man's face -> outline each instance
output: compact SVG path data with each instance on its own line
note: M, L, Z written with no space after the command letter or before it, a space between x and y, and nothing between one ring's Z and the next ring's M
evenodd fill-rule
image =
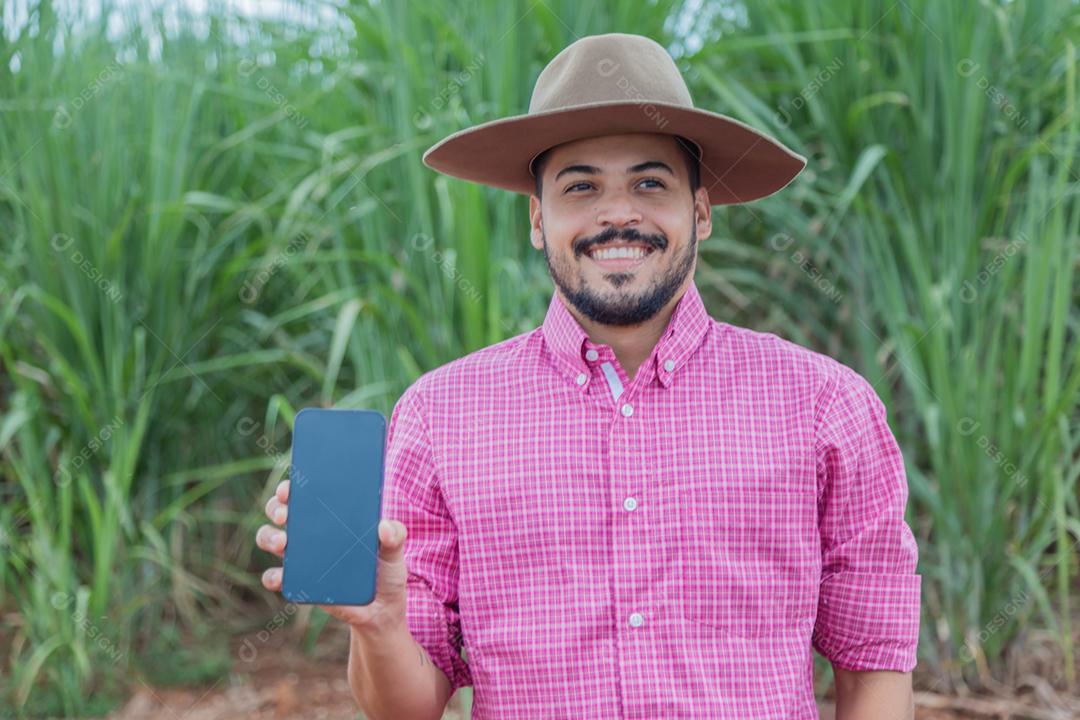
M627 326L641 324L656 315L694 276L697 240L707 238L712 230L707 193L702 187L692 194L687 166L674 136L663 134L639 133L584 139L557 146L550 151L544 165L542 199L531 196L532 246L543 249L551 276L568 301L584 316L600 324ZM595 255L597 249L640 248L645 256L609 259Z

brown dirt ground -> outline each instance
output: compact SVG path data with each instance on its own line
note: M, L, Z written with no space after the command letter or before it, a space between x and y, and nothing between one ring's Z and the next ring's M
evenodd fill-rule
M243 653L243 641L252 639L252 632L234 635L230 643L233 671L216 682L202 687L175 688L153 687L140 680L135 682L132 697L107 720L363 720L365 716L357 709L346 679L349 638L347 629L332 620L320 637L314 656L302 652L297 633L285 628L260 641L253 658ZM1060 676L1061 658L1054 655L1055 641L1049 633L1032 632L1010 674L1016 679L1015 690L1004 690L995 697L957 697L932 693L941 687L936 678L917 668L915 675L916 699L916 720L1063 720L1080 717L1080 698L1049 691L1051 686L1042 679ZM452 697L443 720L468 720L468 702L462 692ZM833 705L825 699L820 706L822 720L833 720ZM1073 624L1080 645L1080 621Z

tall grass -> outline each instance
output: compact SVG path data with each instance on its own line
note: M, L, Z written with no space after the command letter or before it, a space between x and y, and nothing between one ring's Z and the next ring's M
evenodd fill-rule
M3 630L0 702L23 714L103 712L139 680L211 680L230 660L228 649L204 631L210 620L249 629L263 622L240 611L243 600L268 601L251 566L258 504L284 472L293 407L311 404L376 407L387 413L400 391L422 371L533 324L544 309L545 271L521 262L522 201L435 178L418 161L422 150L480 106L491 117L526 105L531 74L548 54L578 32L596 31L615 20L584 8L491 3L468 16L452 6L353 5L329 28L298 21L326 8L296 2L287 20L241 20L220 6L201 19L174 9L136 16L108 3L99 17L47 2L33 3L29 21L6 29L1 50L0 237L5 260L0 287L0 356L4 366L0 429L5 502L0 505L0 606L19 620ZM628 1L614 11L647 31L658 31L662 10L641 11ZM476 79L453 80L465 69Z
M266 39L282 29L225 23L226 15L215 16L201 38L193 22L172 33L161 14L144 24L129 16L124 36L106 40L107 17L60 19L50 3L41 3L19 36L5 42L4 82L3 183L4 296L1 352L7 377L2 430L6 500L0 519L5 541L0 603L22 618L5 639L4 705L42 713L100 712L127 690L116 683L175 621L189 629L202 627L207 609L237 607L237 589L254 585L243 569L250 554L251 504L265 482L252 471L281 471L280 448L255 440L275 437L279 413L292 417L286 398L310 402L347 400L336 379L356 385L351 401L385 403L389 397L378 373L394 350L366 342L362 364L376 375L343 374L341 355L328 359L324 347L340 308L359 301L318 288L319 296L283 283L278 257L319 257L311 276L325 275L334 258L322 248L336 242L339 268L356 267L365 255L346 249L330 223L304 238L289 213L315 216L323 193L367 159L350 152L331 164L325 135L307 136L300 122L281 122L285 108L238 67L255 48L227 39L240 30ZM273 37L277 49L301 58L318 31L290 40ZM310 79L301 109L309 113L331 92ZM372 208L360 207L330 218L341 226L362 221ZM288 68L267 71L280 86L288 86ZM226 654L228 649L206 645L204 655ZM350 337L352 326L342 326L334 339Z
M1080 8L1076 3L896 3L884 2L748 3L746 21L701 51L695 64L706 87L741 116L762 125L813 158L800 207L789 205L781 219L788 238L761 238L755 264L801 282L757 295L817 344L834 346L872 381L885 401L905 450L924 579L923 658L946 671L951 685L992 682L991 664L1009 645L1023 621L1037 621L1058 632L1068 682L1076 680L1069 622L1070 578L1076 575L1077 482L1080 477L1080 344L1078 340L1078 186L1075 40ZM758 225L756 212L740 211L743 231Z
M284 473L294 407L316 404L389 409L420 372L540 323L552 289L543 260L527 243L526 199L437 176L419 162L424 148L460 127L523 111L539 68L578 35L616 30L671 40L698 104L755 122L813 158L809 170L786 193L750 206L714 210L714 237L702 244L699 282L718 317L777 332L847 360L876 383L905 450L925 578L924 657L957 684L1000 669L988 660L1010 645L1021 622L1037 619L1067 635L1072 536L1077 534L1077 248L1075 66L1070 38L1078 23L1075 3L1035 13L1026 6L776 2L716 13L678 4L519 2L352 3L343 8L296 2L287 19L240 19L220 5L201 17L173 17L174 9L123 18L116 32L104 17L59 13L50 2L34 3L30 21L4 30L0 52L0 460L0 611L18 620L0 630L0 700L25 714L102 712L140 679L163 681L160 666L212 683L234 659L210 624L245 630L263 624L242 603L266 601L251 540L264 496ZM1003 116L979 78L1005 92L1027 122Z

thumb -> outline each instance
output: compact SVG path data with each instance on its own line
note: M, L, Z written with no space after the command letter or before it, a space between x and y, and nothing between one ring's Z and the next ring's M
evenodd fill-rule
M379 546L379 564L376 582L376 592L385 601L392 604L403 602L408 573L403 557L403 548L407 534L405 525L397 520L383 519L378 524Z
M393 560L401 557L401 551L407 534L404 524L397 520L383 519L379 521L378 529L380 550L388 551L384 558L388 560Z

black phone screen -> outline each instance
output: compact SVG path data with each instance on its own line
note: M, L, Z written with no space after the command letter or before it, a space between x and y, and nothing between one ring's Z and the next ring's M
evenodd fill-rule
M374 599L379 540L377 528L380 512L383 481L386 421L382 413L372 410L305 408L295 416L286 531L288 538L283 560L282 595L289 600L298 603L338 605L367 605Z

